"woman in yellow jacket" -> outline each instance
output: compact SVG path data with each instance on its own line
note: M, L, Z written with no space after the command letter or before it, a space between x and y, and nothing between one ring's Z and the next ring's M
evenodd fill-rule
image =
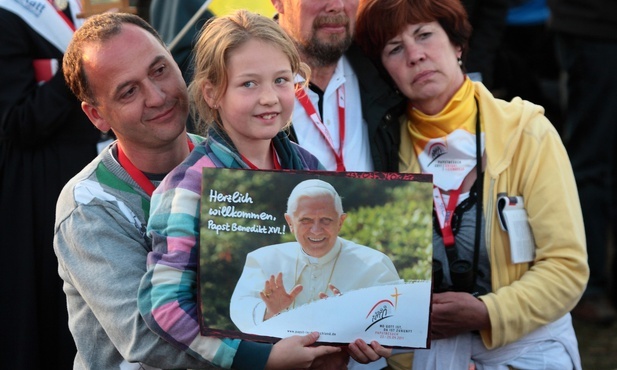
M580 356L569 313L581 297L589 275L582 217L575 183L568 157L557 132L543 114L543 108L517 98L509 102L494 98L481 82L472 82L464 73L463 60L471 30L463 7L458 0L360 0L355 39L408 100L406 112L401 118L399 127L393 129L393 146L398 146L398 171L432 173L434 181L434 291L431 318L431 349L414 351L414 369L467 369L469 365L481 369L529 368L538 369L580 369Z

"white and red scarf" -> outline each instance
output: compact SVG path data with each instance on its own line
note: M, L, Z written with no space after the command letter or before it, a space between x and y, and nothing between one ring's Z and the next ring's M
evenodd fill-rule
M83 23L83 19L78 19L76 16L82 12L81 1L77 0L66 0L70 9L72 17L70 18L58 8L53 0L0 0L0 8L3 8L17 15L23 20L35 31L43 38L47 40L59 50L65 52L75 30ZM41 84L49 80L57 72L59 65L58 59L38 59L33 61L33 65L37 82Z
M68 4L72 15L72 19L68 19L64 13L56 7L53 0L0 0L0 7L12 12L21 18L34 30L42 37L46 39L55 46L62 52L66 51L68 45L75 29L82 25L83 21L75 16L81 12L81 2L78 0L68 0Z

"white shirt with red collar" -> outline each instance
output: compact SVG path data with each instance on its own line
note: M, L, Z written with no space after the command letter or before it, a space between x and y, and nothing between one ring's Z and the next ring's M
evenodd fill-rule
M338 153L340 149L339 101L339 88L344 85L344 100L345 130L342 154L346 171L373 171L373 165L370 150L367 125L362 116L362 112L359 83L356 74L344 55L339 61L332 77L324 92L323 100L323 117L319 117L322 121L331 139L332 148L322 133L317 127L297 98L295 104L292 119L294 129L300 145L317 157L327 170L335 171L337 167L337 162L333 149ZM306 87L305 91L315 108L318 108L318 94ZM302 77L297 77L295 82L303 82Z

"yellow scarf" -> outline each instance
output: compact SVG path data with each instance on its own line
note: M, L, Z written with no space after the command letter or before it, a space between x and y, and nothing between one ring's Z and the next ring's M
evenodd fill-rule
M475 90L472 82L467 77L461 87L440 113L431 116L423 113L409 105L407 111L407 123L402 129L400 153L401 158L400 167L401 172L409 172L418 171L413 167L412 155L417 158L422 172L434 174L434 184L443 190L449 190L456 189L476 163L476 138L476 119L478 112L474 95Z
M462 129L470 133L475 135L475 127L477 110L474 99L474 90L473 83L467 77L463 84L443 110L439 113L435 115L427 115L412 107L411 102L408 106L407 112L408 116L407 126L416 155L418 155L425 147L429 140L446 136L457 129Z

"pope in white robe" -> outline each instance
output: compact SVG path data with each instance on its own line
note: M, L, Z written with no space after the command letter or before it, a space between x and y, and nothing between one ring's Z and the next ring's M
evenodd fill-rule
M230 304L230 317L240 331L250 333L252 328L275 315L316 300L362 288L402 282L392 262L385 254L369 247L363 246L342 238L338 234L347 215L343 212L341 199L336 191L329 183L319 180L307 180L297 185L290 195L285 217L297 241L262 247L248 254L242 274L233 293Z

